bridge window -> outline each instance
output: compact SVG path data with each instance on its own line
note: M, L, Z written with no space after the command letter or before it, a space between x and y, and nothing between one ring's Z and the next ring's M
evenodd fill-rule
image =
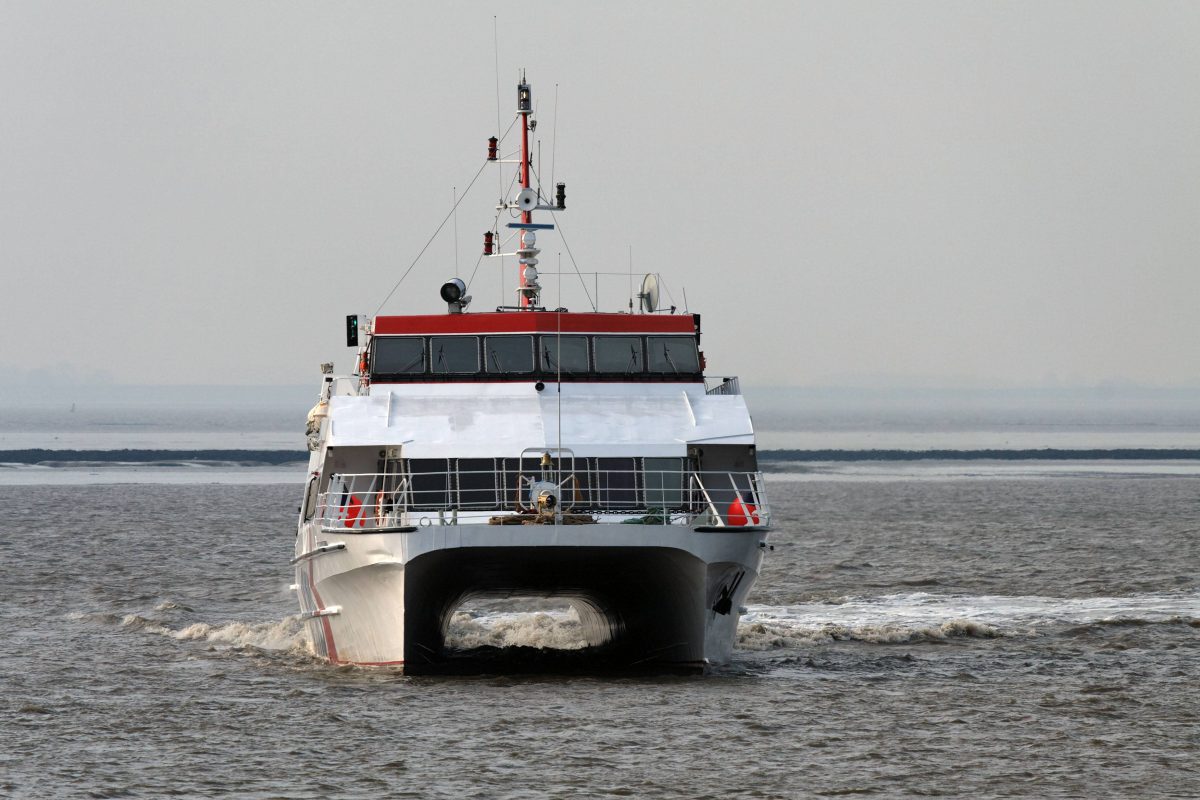
M420 337L388 337L374 339L374 351L372 361L372 371L377 374L419 374L425 371L426 355L425 340Z
M489 336L484 338L485 367L488 372L497 373L529 373L534 371L533 336Z
M478 350L478 338L471 336L435 336L430 339L430 356L432 372L436 374L445 373L475 373L479 371Z
M691 374L700 372L697 344L694 337L684 336L649 336L648 341L648 371L659 373Z
M700 379L699 353L694 335L580 334L527 334L400 336L378 336L372 340L370 358L372 380L387 383L421 382L508 381L695 381Z
M595 358L597 371L601 373L614 373L623 374L640 373L644 371L644 361L641 337L631 336L596 336L595 341Z
M542 335L540 342L540 350L539 367L542 372L554 374L561 370L563 374L587 374L590 370L587 336L570 336Z

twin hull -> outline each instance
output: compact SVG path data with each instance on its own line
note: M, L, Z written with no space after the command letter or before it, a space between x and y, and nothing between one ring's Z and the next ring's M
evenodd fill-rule
M729 662L736 635L739 609L759 573L767 532L761 528L698 529L681 525L634 525L611 523L506 526L437 524L405 530L364 533L324 529L314 521L302 524L297 541L295 567L301 605L316 653L337 664L394 665L408 672L437 672L452 661L445 641L452 614L471 598L540 597L567 599L580 617L582 635L597 663L616 668L695 668Z

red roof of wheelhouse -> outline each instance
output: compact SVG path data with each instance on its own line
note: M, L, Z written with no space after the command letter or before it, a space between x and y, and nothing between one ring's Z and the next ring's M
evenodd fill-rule
M695 334L699 323L692 315L660 315L648 314L539 312L496 312L375 317L374 335L428 334L527 333L610 333L655 334L672 333Z

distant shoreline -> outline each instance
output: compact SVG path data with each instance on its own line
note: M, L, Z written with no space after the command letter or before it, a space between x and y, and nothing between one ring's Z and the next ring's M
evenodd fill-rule
M759 461L814 462L905 461L931 460L936 461L1080 461L1113 460L1155 461L1168 460L1200 460L1200 449L1145 448L1079 449L1057 448L1034 449L937 449L923 450L901 449L850 450L834 449L798 450L792 449L758 450Z
M964 461L1151 461L1200 460L1200 449L1134 448L1088 449L1042 448L1038 449L938 449L926 450L892 449L861 450L827 449L808 450L790 449L758 450L759 461L765 462ZM307 462L308 453L304 451L281 450L216 449L171 450L163 449L76 450L19 449L0 451L0 463L49 466L82 465L153 464L161 466L215 464L246 466L274 466Z
M0 450L0 463L8 463L49 466L91 464L153 464L163 466L175 464L201 464L212 463L243 466L272 466L308 462L307 451L228 449L126 449L94 450L20 449L16 450Z

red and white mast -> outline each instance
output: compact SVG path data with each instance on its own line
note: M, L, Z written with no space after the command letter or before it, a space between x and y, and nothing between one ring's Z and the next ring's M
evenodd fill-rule
M541 289L538 279L537 267L539 250L536 245L536 230L554 230L554 224L534 224L531 213L535 210L565 210L565 184L557 183L555 205L541 204L540 193L531 187L532 155L530 149L530 133L536 128L536 120L532 119L533 109L531 89L523 73L518 86L517 110L521 125L520 169L519 173L520 187L518 194L511 201L501 200L498 210L511 209L520 211L520 222L509 222L506 227L519 231L518 247L514 253L494 252L499 248L498 231L484 232L484 256L516 255L519 263L518 310L534 310L538 308L538 299ZM488 146L488 161L504 163L499 157L499 140L491 136Z
M530 178L531 156L529 145L530 117L532 113L531 89L523 73L518 88L518 114L521 119L521 152L520 179L522 190L519 194L517 202L522 211L521 219L524 225L532 225L532 208L536 206L536 194L530 202L531 187ZM537 250L534 246L537 237L530 228L522 228L520 232L519 263L520 277L518 295L521 308L526 309L536 304L537 292L530 290L539 288L537 282Z

